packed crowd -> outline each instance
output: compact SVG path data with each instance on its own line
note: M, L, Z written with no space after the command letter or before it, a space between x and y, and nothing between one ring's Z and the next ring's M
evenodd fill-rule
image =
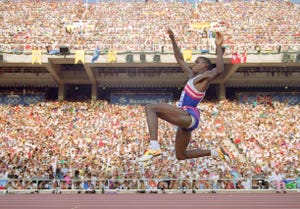
M227 47L226 53L248 50L248 51L267 50L277 52L281 46L281 50L299 50L300 44L299 17L300 9L299 5L285 1L228 1L216 3L202 1L196 5L191 3L185 3L174 1L138 1L131 2L115 1L99 1L98 3L86 5L81 1L36 1L27 0L23 1L0 1L0 44L0 50L5 51L11 51L20 52L37 48L44 49L48 46L56 49L60 46L68 46L72 49L80 49L93 50L98 47L102 50L109 49L120 51L166 51L172 51L166 32L166 27L170 27L175 31L181 48L197 51L209 51L214 50L213 42L214 31L219 30L223 31L226 41L223 45Z
M54 189L59 185L60 189L93 188L99 188L122 189L164 188L175 189L181 188L194 189L231 189L272 188L275 172L279 173L286 180L291 179L299 185L300 175L300 130L299 105L291 106L276 102L273 107L263 105L243 104L231 101L205 102L200 105L202 113L202 120L200 126L193 134L193 139L188 147L195 148L210 149L222 144L230 160L215 159L206 157L182 161L177 160L174 154L174 139L175 127L159 120L159 141L164 154L149 163L141 163L137 162L148 142L148 133L143 106L123 106L111 104L101 100L89 102L46 102L28 106L0 106L1 115L0 120L0 185L13 189L30 189L34 188L45 189ZM37 178L42 180L37 186ZM17 179L17 181L8 180Z

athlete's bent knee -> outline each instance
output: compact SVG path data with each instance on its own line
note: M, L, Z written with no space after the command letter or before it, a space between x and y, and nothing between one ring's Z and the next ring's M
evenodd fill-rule
M146 112L152 111L153 107L153 104L147 104L145 107Z

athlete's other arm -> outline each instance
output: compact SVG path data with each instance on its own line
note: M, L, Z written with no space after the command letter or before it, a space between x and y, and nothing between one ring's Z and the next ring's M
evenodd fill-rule
M172 45L173 47L174 55L177 61L180 66L180 67L189 78L193 77L194 75L194 73L190 67L185 63L184 58L181 52L179 47L178 46L176 41L175 38L173 31L169 28L168 27L167 31L171 40Z
M216 47L217 58L216 61L216 68L213 69L204 73L204 77L206 77L207 78L209 83L215 79L220 75L223 73L224 69L223 50L222 52L223 35L220 32L216 32L216 41L215 39Z

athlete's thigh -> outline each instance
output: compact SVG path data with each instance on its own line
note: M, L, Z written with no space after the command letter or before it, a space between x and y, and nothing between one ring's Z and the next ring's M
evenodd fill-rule
M157 116L162 119L180 127L184 127L185 128L189 126L191 122L191 116L184 110L180 108L164 103L159 103L155 104L152 104L147 107L156 112Z

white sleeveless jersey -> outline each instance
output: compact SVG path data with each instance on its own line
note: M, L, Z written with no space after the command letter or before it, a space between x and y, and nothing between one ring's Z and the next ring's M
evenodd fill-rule
M180 99L177 105L179 107L189 106L196 107L203 99L205 95L205 92L199 92L195 87L193 82L197 77L201 76L201 74L199 75L194 77L188 80L182 92L181 93Z

